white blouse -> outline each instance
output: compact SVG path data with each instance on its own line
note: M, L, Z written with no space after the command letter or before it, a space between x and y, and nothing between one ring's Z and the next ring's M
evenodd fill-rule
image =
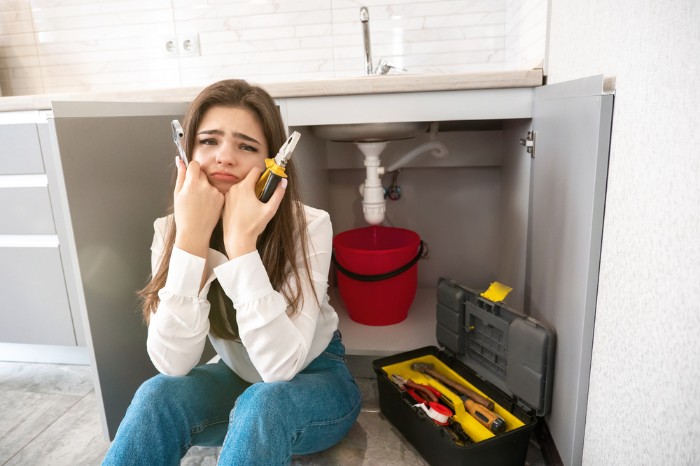
M308 228L308 250L313 284L304 281L302 288L303 304L292 318L287 313L287 303L282 294L273 289L259 254L255 251L232 260L216 250L210 249L206 260L174 247L170 260L168 276L165 285L159 292L160 302L156 312L151 315L147 341L148 353L154 365L161 373L169 375L185 375L200 361L207 335L222 360L241 377L251 383L289 380L302 370L327 347L338 324L338 316L330 305L327 290L332 248L332 226L327 212L304 206ZM207 296L212 281L217 279L236 309L238 332L242 343L221 339L209 334L210 325L208 318L210 306ZM154 273L161 259L169 217L158 218L154 223L155 232L152 247L152 268ZM199 290L203 272L207 277L203 288ZM294 290L297 283L292 279L290 285Z

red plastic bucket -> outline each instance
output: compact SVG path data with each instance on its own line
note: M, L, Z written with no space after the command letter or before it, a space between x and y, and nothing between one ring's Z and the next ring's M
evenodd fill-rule
M364 228L349 230L338 234L333 238L334 256L334 263L336 267L339 293L351 319L362 324L374 326L392 325L404 320L415 297L417 282L417 261L422 253L422 243L418 234L410 230L391 227L371 226Z

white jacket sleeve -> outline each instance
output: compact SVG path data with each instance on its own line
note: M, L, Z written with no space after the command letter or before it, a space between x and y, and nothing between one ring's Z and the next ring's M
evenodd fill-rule
M168 276L165 285L159 292L160 302L155 313L151 314L148 331L147 348L151 361L159 372L168 375L186 375L200 360L209 330L208 318L210 306L206 298L213 275L209 279L201 291L199 289L202 275L207 267L207 260L193 255L174 247L170 260ZM154 224L155 233L152 248L152 269L154 274L162 256L166 226L166 218L160 218Z
M246 348L251 361L265 382L289 380L303 369L313 340L321 305L326 295L332 247L332 226L327 212L317 211L317 215L308 221L308 245L312 282L304 281L305 273L301 267L303 304L293 318L288 315L288 304L281 293L273 289L258 252L254 252L234 259L213 269L226 294L231 298L236 309L239 335L243 344ZM292 280L290 286L294 289L298 284Z

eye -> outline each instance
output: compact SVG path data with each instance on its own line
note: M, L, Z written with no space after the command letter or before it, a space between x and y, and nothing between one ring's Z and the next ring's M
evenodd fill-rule
M239 147L241 150L251 152L258 152L258 148L247 144L241 144Z
M206 145L217 145L218 143L216 139L212 138L204 138L199 140L199 144Z

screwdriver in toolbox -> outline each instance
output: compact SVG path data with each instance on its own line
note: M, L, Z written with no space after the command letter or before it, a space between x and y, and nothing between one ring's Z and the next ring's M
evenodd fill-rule
M265 159L266 169L262 174L256 184L255 193L262 202L268 202L282 178L288 178L285 172L285 168L297 143L301 136L299 132L294 131L284 143L274 158Z
M495 434L498 434L504 432L506 428L506 424L504 420L494 412L483 406L474 402L468 398L464 400L465 408L475 419Z

